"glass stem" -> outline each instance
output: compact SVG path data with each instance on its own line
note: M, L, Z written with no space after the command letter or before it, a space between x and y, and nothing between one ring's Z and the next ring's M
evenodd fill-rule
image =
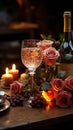
M32 74L31 77L31 95L33 96L37 93L39 89L37 85L34 80L34 74Z
M34 84L34 75L32 73L31 78L31 83L32 81L31 86L32 92L34 88L34 86L33 88Z

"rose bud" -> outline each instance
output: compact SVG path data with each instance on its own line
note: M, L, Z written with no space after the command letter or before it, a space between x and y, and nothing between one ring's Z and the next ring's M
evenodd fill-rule
M39 42L36 44L44 50L52 46L53 42L52 40L43 40Z

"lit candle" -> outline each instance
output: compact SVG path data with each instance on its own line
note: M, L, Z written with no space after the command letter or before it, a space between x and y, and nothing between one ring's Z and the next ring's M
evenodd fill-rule
M7 66L6 71L6 73L1 76L3 77L1 77L3 81L5 87L9 87L10 85L13 81L13 75L11 74L9 74L9 70Z
M20 70L16 69L16 65L14 63L12 66L12 69L9 70L9 73L13 75L13 80L18 80L19 76L19 71Z
M22 73L20 76L20 81L23 81L26 77L26 73Z

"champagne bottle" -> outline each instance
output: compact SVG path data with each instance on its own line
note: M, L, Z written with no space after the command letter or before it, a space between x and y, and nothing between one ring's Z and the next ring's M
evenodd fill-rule
M72 37L71 24L71 12L69 11L65 11L63 16L64 18L64 40L61 45L60 48L61 62L64 63L73 63L73 44Z
M67 70L65 71L69 74L67 75L73 75L73 68L72 70L73 66L73 44L72 37L71 22L71 17L72 15L70 11L65 11L63 15L64 23L64 38L62 44L61 42L60 51L60 55L61 69L63 70Z

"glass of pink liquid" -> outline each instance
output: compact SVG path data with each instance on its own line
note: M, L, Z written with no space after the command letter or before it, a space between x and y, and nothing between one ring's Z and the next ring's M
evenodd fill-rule
M42 50L40 47L39 48L37 43L40 41L36 39L26 39L22 41L21 52L21 58L23 65L27 68L28 68L30 74L32 78L32 86L31 86L33 90L34 85L33 87L33 81L34 83L33 78L33 77L37 68L41 65L43 58Z

